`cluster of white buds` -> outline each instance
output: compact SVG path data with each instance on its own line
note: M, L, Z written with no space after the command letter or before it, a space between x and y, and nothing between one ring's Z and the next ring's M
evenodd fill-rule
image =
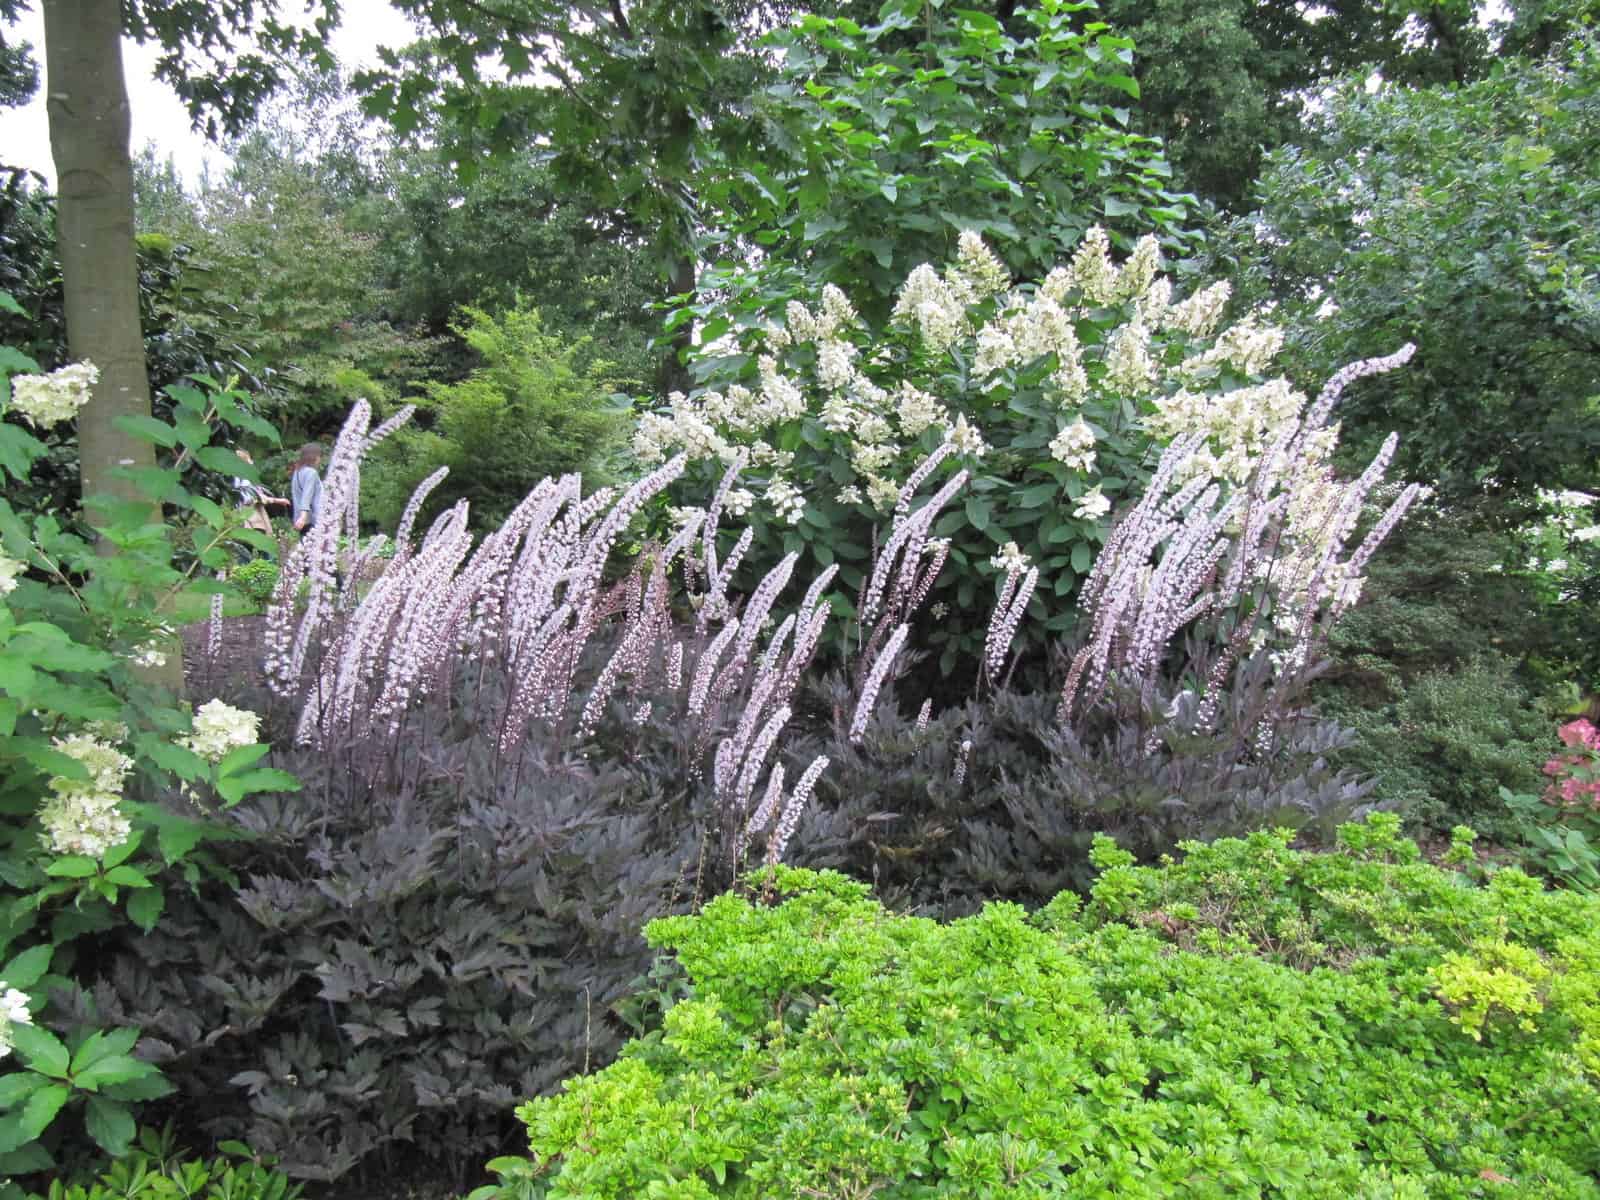
M18 578L26 572L27 564L21 560L13 559L0 552L0 596L8 595L16 588Z

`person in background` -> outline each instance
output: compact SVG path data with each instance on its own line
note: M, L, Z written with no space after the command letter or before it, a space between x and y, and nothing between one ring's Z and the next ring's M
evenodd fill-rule
M318 470L322 460L322 447L316 443L309 443L301 448L291 479L292 523L303 538L319 522L321 513L322 483Z
M272 530L268 506L290 506L290 501L286 498L274 496L264 488L241 477L235 477L232 482L239 499L239 508L247 514L244 523L245 527L270 535ZM253 465L253 458L247 450L237 449L236 454L242 461Z

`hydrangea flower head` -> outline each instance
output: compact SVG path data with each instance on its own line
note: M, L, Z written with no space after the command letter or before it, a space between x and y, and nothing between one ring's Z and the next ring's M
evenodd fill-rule
M6 595L15 589L17 580L26 570L26 563L0 553L0 596Z
M87 780L56 775L48 782L52 795L40 809L39 818L45 832L45 843L54 853L80 855L97 859L127 838L132 826L119 807L124 777L132 765L132 759L103 741L83 732L52 740L56 751L79 762L89 774Z
M36 428L46 428L74 418L79 410L88 403L92 387L99 378L99 370L92 363L83 362L66 365L46 375L20 375L12 377L12 407Z
M254 744L258 739L260 716L251 711L234 708L218 699L213 699L200 707L193 717L193 733L176 739L178 743L210 762L217 763L228 753L237 748Z
M0 990L4 990L0 997L0 1058L6 1057L11 1051L13 1044L11 1029L12 1024L32 1024L32 1017L29 1007L30 1000L27 994L15 988L9 987L4 980L0 980Z

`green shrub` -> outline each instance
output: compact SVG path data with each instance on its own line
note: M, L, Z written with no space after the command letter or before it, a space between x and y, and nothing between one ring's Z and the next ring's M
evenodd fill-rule
M1488 502L1475 507L1425 505L1411 515L1370 563L1361 601L1330 635L1330 670L1312 689L1322 714L1351 729L1355 740L1337 756L1342 765L1373 780L1372 799L1440 832L1465 822L1500 842L1511 833L1498 789L1535 793L1544 786L1540 771L1556 744L1554 724L1542 696L1551 683L1543 664L1561 656L1551 637L1550 609L1527 581L1503 567L1521 555L1511 532L1517 514Z
M474 523L487 528L501 521L538 480L577 471L594 474L623 431L623 408L612 402L611 365L597 357L587 338L571 341L544 331L538 310L522 302L498 316L475 308L464 308L462 324L452 327L478 355L481 363L465 380L451 384L429 383L420 407L432 429L402 433L374 453L373 462L382 485L366 499L381 526L392 529L414 486L442 465L453 473L433 494L431 512L465 498L471 502Z
M278 579L279 570L277 562L268 558L256 558L233 569L227 576L232 585L259 609L265 608L270 601Z
M1592 937L1600 904L1569 893L1548 893L1519 871L1505 870L1482 887L1422 862L1390 817L1346 828L1337 853L1300 853L1275 832L1188 848L1182 863L1141 869L1107 840L1096 848L1102 872L1086 905L1067 893L1032 917L1004 902L951 924L890 915L845 877L779 868L752 879L760 896L723 895L696 916L653 921L646 933L688 976L689 993L607 1070L569 1081L563 1094L523 1105L533 1161L495 1163L509 1182L486 1195L605 1198L1004 1197L1524 1197L1575 1200L1600 1196L1600 1154L1591 1132L1600 1115L1600 957Z
M1486 655L1452 670L1441 669L1407 680L1401 693L1388 703L1360 707L1337 699L1324 703L1324 712L1353 730L1354 743L1339 753L1339 761L1350 770L1374 779L1372 798L1440 832L1464 822L1501 841L1509 831L1499 789L1537 793L1544 783L1541 767L1558 745L1551 716L1537 703L1506 657Z

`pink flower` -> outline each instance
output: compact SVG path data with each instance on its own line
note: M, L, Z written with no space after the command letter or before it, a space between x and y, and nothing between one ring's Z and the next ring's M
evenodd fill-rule
M1600 750L1600 731L1586 719L1580 718L1561 727L1558 734L1564 744L1575 749L1580 747L1592 750Z

